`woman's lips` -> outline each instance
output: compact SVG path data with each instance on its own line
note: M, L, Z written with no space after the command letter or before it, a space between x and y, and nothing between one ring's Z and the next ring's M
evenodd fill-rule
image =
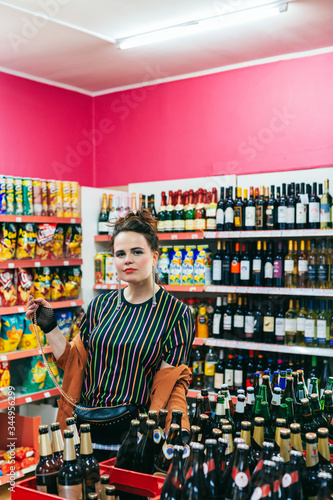
M131 273L137 271L135 269L129 268L125 270L125 273Z

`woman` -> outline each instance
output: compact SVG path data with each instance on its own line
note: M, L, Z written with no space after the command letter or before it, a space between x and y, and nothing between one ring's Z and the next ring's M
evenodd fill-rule
M188 307L155 283L155 267L158 261L158 239L155 229L155 220L147 209L136 213L130 212L124 217L116 221L111 242L111 250L114 256L118 277L129 284L125 289L99 295L90 303L80 326L80 333L70 344L65 340L56 324L51 306L43 299L29 299L27 316L31 321L36 309L39 324L45 333L58 365L65 369L63 389L76 400L93 407L111 407L130 403L136 406L137 412L150 409L158 410L165 407L169 410L167 426L170 422L171 410L175 408L183 410L182 430L189 432L186 397L190 372L187 367L194 336L193 318ZM115 427L112 433L92 432L94 453L99 460L108 458L111 450L117 450L125 429ZM72 415L71 405L61 397L59 404L58 419L63 427L66 416Z

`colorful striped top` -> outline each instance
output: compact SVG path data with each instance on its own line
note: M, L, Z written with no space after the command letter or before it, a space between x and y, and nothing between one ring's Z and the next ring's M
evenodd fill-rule
M154 376L162 361L174 366L188 362L194 337L194 324L191 311L185 304L160 287L156 295L157 306L152 308L152 298L142 304L132 304L126 301L122 290L122 306L117 310L117 291L99 295L90 303L80 326L80 334L88 353L88 361L83 383L81 402L91 406L112 406L127 403L139 404L148 409L150 400L150 390Z

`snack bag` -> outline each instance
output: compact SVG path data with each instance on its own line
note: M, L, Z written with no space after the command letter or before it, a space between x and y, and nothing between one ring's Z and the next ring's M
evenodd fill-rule
M53 241L56 230L56 223L46 224L38 224L37 231L36 258L40 258L42 260L50 259L53 258Z
M51 271L49 267L43 267L35 271L34 278L34 299L40 298L44 298L46 300L50 300L51 278L52 280Z
M80 267L69 267L66 271L66 277L64 282L65 292L65 297L71 299L77 299L79 296L82 274Z
M11 270L0 269L0 303L1 307L12 306L16 304L17 300L16 290L14 284L14 272Z
M53 242L52 255L54 259L62 259L64 256L64 246L65 234L65 230L63 226L58 224L56 227L55 234L54 232Z
M82 229L80 224L76 224L72 225L69 225L66 231L65 240L65 258L81 258L82 233Z
M62 300L65 296L65 292L64 285L60 277L59 268L54 268L53 270L53 274L51 284L51 301L57 301Z
M57 382L60 383L61 381L60 370L56 364L54 363L51 355L48 355L47 360L53 374ZM55 385L47 370L46 375L44 389L50 389L55 387Z
M8 388L10 385L10 362L8 361L4 361L0 362L0 400L8 398Z
M79 310L75 312L74 316L72 332L72 340L80 331L80 325L82 320L85 313L84 309L82 308L79 309Z
M15 315L6 315L1 318L0 346L0 353L10 352L16 350L18 346L23 333L24 327L24 314L17 314Z
M34 330L33 324L26 318L24 316L24 328L22 336L17 349L27 350L28 349L38 348L39 346ZM37 329L41 345L44 345L44 334L38 325Z
M25 259L23 260L30 259L34 259L35 255L36 243L37 233L36 224L30 223L20 224L18 232L16 254L16 259L20 260Z
M55 311L55 317L59 328L62 333L68 342L70 340L73 323L73 316L72 312L69 310L67 311Z
M33 281L33 277L29 269L18 268L17 273L17 305L23 305L28 303L29 294L34 295Z
M44 388L47 370L46 366L44 363L42 356L33 356L30 361L30 366L28 371L25 377L24 382L22 388L22 393L31 393L36 392Z
M17 235L17 226L13 223L8 223L6 222L2 224L2 228L0 240L0 259L3 261L14 259L16 245Z

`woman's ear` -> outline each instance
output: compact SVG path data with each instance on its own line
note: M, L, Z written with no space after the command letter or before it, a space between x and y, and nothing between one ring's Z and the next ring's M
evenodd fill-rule
M159 256L159 252L157 251L153 253L153 266L155 267L157 265Z

